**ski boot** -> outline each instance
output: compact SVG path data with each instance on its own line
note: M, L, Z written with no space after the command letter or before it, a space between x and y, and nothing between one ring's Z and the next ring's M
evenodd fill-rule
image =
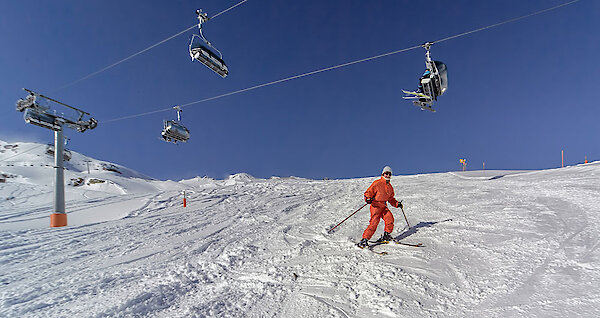
M389 232L384 232L384 234L375 242L380 243L390 243L388 242L393 241L393 238Z
M360 241L360 242L356 244L358 247L363 248L368 247L368 239L364 238Z

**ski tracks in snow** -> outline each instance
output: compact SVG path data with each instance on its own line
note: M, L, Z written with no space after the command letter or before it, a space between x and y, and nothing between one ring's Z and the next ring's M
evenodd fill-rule
M192 188L188 195L188 208L182 208L180 192L167 190L138 198L140 206L132 207L124 219L78 227L0 232L1 291L0 316L179 317L363 317L534 316L585 315L600 309L599 294L591 289L600 282L597 274L600 261L598 245L599 210L596 202L600 189L585 171L575 176L568 172L514 174L493 180L442 174L394 177L392 181L398 199L404 199L405 210L412 228L406 228L401 210L392 208L396 221L395 235L408 242L423 242L427 247L417 248L392 244L375 247L390 253L382 256L355 247L370 217L367 207L342 224L333 234L326 233L329 227L343 219L362 204L363 192L374 179L328 180L283 179L232 181ZM376 236L384 231L381 223Z

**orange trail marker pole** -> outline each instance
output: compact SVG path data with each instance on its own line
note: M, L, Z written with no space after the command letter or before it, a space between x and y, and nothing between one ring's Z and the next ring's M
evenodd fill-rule
M186 207L186 194L184 190L183 194L184 194L183 202L183 206Z
M561 167L564 167L564 150L561 150Z

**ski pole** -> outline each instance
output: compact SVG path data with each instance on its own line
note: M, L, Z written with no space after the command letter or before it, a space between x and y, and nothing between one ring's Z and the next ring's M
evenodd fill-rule
M408 221L402 205L401 206L401 210L402 210L405 220L410 230L410 225ZM400 203L401 205L402 202L404 200L401 200Z
M328 233L330 233L337 227L343 223L348 219L358 212L367 205L369 205L366 203L350 215L347 217L342 221L330 229L329 228Z

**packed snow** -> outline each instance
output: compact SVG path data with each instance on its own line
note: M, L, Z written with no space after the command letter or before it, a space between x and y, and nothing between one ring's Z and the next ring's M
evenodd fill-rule
M424 248L389 244L373 248L390 254L380 255L355 247L370 219L367 206L328 235L327 230L363 205L363 192L377 177L341 180L312 180L297 178L258 179L243 173L221 180L202 177L177 182L156 180L119 165L98 160L73 152L65 171L66 202L69 226L49 229L49 215L52 211L54 166L45 144L0 142L0 317L596 317L600 311L600 200L600 162L542 171L467 171L392 177L397 199L403 200L409 228L400 209L391 208L396 220L393 235L407 243L423 243ZM187 207L183 207L183 190L187 197ZM373 239L383 233L382 223Z

